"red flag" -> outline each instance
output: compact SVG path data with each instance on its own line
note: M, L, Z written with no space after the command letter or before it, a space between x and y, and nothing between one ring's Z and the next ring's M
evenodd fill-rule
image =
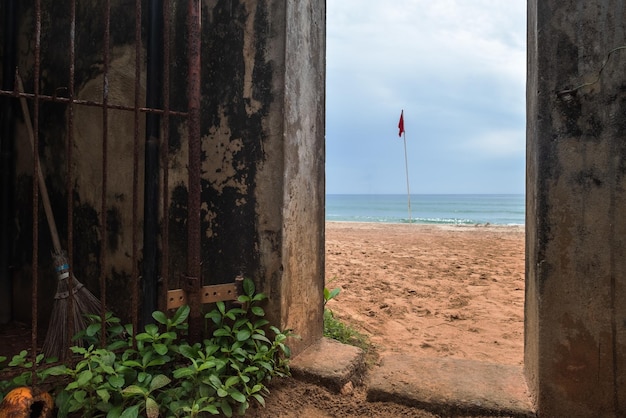
M403 110L402 110L398 125L399 131L399 137L401 137L404 132L404 125L403 114Z

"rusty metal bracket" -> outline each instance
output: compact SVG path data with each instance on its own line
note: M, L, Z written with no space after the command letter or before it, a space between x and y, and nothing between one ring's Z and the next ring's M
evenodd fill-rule
M202 304L213 303L219 301L225 301L236 300L241 293L241 281L238 277L235 282L225 284L201 286L201 288L195 287L195 291L200 291L200 300ZM167 308L168 310L177 308L188 303L188 293L192 293L186 289L175 289L167 291Z

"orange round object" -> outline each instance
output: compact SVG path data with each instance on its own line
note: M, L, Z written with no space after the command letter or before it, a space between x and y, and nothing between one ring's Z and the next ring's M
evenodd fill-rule
M46 392L42 392L35 394L30 387L18 387L7 394L0 405L0 418L28 418L32 417L39 418L48 418L52 417L54 402L50 394Z

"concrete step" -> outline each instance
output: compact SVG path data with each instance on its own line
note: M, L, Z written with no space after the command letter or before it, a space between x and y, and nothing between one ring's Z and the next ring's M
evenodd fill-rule
M536 416L528 391L521 366L493 364L470 360L446 358L421 358L404 355L390 355L383 358L380 364L370 371L370 377L367 383L367 401L376 401L395 402L446 416L461 415L503 416L528 418Z

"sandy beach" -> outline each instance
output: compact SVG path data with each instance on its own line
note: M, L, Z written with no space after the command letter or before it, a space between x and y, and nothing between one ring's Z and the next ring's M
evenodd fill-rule
M439 226L408 224L326 222L326 279L328 288L342 288L339 296L327 304L336 317L350 324L368 336L381 356L391 352L431 357L443 356L518 365L523 363L524 249L524 226Z

